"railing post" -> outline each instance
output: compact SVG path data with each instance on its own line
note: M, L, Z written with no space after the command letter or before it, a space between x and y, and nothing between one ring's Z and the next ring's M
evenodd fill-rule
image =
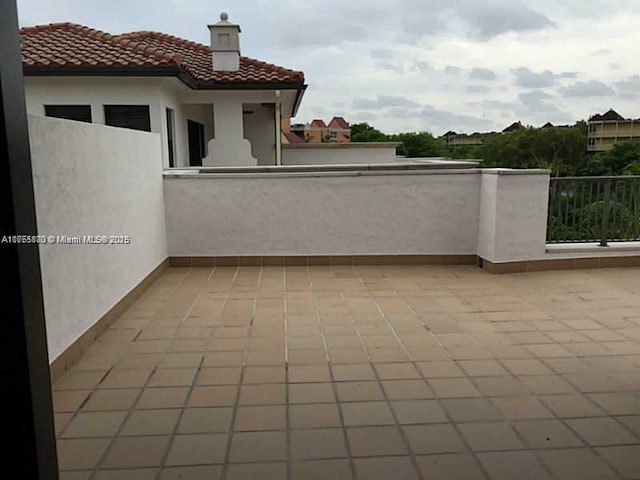
M608 245L607 238L608 240L609 221L609 217L611 197L611 189L612 179L606 179L604 185L603 217L602 218L602 231L600 245L602 247L607 247Z

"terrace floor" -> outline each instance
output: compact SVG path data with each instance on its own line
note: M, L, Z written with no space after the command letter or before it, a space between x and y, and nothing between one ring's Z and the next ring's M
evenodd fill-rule
M491 275L474 267L411 266L368 267L263 267L170 269L83 356L77 365L53 385L61 479L315 480L504 479L603 479L640 478L640 268Z

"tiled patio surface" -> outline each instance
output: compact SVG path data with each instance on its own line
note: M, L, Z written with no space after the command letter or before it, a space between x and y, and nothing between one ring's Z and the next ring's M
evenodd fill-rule
M263 267L171 269L53 386L62 480L162 479L357 480L598 479L640 478L640 268L563 271L496 276L473 267Z

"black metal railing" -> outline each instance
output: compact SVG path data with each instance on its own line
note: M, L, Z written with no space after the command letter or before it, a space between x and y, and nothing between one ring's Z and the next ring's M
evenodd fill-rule
M551 178L547 232L547 243L586 243L597 242L602 246L607 246L609 242L640 241L640 176L617 176L615 177L561 177Z

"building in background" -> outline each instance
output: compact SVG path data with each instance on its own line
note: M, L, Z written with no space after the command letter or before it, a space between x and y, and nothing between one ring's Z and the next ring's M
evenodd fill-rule
M603 114L596 114L589 118L588 125L588 138L587 150L591 152L598 152L610 150L616 143L636 140L640 142L640 119L629 119L625 118L612 109Z
M349 123L342 117L334 116L327 125L322 119L315 119L306 124L295 124L290 126L290 131L308 143L346 143L351 141L351 132Z
M447 148L470 147L478 147L483 145L485 139L506 133L511 133L523 127L520 121L512 123L501 132L476 132L472 134L459 134L454 131L450 131L444 134L441 138L446 142Z

